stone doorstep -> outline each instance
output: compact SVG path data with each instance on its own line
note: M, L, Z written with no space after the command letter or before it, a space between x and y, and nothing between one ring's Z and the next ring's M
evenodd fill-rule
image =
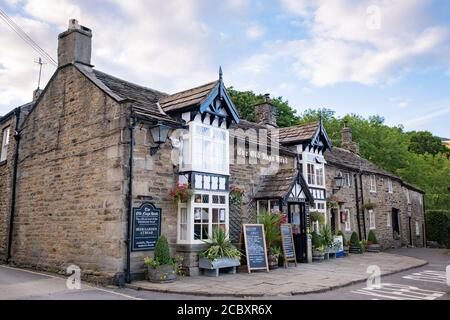
M253 273L254 278L248 279L249 274L244 274L228 275L222 276L221 281L216 281L220 278L209 278L200 276L193 279L186 278L170 284L157 284L144 281L138 281L131 284L126 284L126 288L172 294L177 294L213 297L234 297L238 298L251 297L276 296L291 296L325 292L335 289L348 286L366 281L368 276L351 273L350 270L344 270L350 274L340 277L336 284L324 284L322 280L327 280L332 279L331 276L325 276L325 274L340 272L335 268L331 269L319 270L313 268L309 268L310 270L293 271L285 274L280 274L280 271L271 274ZM382 276L390 275L426 265L428 262L414 258L396 255L395 258L408 261L398 261L393 265L383 265ZM312 280L310 276L307 281L298 281L298 279L277 279L284 275L289 276L297 276L302 277L307 276L311 272L319 272ZM230 283L230 280L242 282L247 282L248 288L237 287ZM366 259L365 263L360 264L366 266L377 261L373 259ZM378 261L381 265L387 262ZM299 285L302 289L296 289ZM386 258L385 254L382 258Z

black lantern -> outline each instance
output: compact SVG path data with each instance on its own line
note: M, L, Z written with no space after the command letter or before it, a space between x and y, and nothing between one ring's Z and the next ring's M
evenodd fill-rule
M159 124L152 128L151 127L151 132L154 143L158 145L150 148L150 153L152 156L155 155L161 144L164 144L167 140L170 127L163 124Z
M335 188L333 188L333 191L338 191L343 187L344 183L344 179L341 172L340 171L336 177L334 177L335 183Z

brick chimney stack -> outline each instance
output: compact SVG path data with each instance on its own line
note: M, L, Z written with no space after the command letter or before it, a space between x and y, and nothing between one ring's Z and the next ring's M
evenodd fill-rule
M350 127L348 126L348 122L346 121L345 120L344 125L342 132L342 148L346 149L354 153L359 154L359 144L353 141L352 138L352 131Z
M277 128L277 122L278 110L276 106L271 103L270 94L265 94L264 97L265 101L262 103L255 105L255 119L258 124L261 124L266 126L269 128Z
M75 63L79 63L91 66L92 37L92 31L84 26L80 25L76 19L70 19L68 30L62 33L58 37L58 67L68 64Z

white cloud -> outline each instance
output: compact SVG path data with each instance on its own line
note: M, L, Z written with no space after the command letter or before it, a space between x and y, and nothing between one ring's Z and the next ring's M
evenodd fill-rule
M373 1L366 0L357 2L346 0L324 1L307 1L281 0L282 7L290 14L309 17L311 21L309 29L310 36L305 39L280 42L273 45L271 50L277 50L278 54L290 56L294 59L293 67L299 77L308 80L316 86L332 85L341 82L357 82L365 84L388 83L403 73L411 69L423 67L419 61L424 60L435 63L442 63L444 58L443 48L448 48L449 32L446 28L426 24L422 17L422 12L428 1L424 0L398 1L387 0ZM374 3L378 5L380 16L380 29L372 29L367 27L367 20L372 17L367 13L367 8Z
M250 39L255 40L261 38L265 33L265 28L260 25L256 23L252 23L246 30L246 36Z
M419 130L429 128L431 123L433 122L433 120L444 115L450 114L450 107L445 107L436 110L430 113L430 112L421 115L408 120L404 122L405 127L406 127L411 130Z
M221 38L201 22L202 2L190 2L182 0L175 0L162 2L157 0L137 0L129 1L111 0L107 1L69 0L27 0L22 2L22 8L30 18L15 17L16 22L42 47L56 59L57 34L66 29L69 18L77 18L81 24L93 30L93 52L92 63L101 70L134 82L167 92L173 92L210 81L218 77L216 65L211 61L219 47L217 43ZM33 62L38 56L27 45L0 23L0 65L0 89L0 105L0 114L4 113L17 104L28 102L37 81L37 67ZM47 64L44 82L48 80L54 69Z

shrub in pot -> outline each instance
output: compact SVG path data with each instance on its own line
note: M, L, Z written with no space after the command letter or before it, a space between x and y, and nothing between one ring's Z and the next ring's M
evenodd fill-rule
M367 247L367 251L369 252L373 252L377 253L380 252L380 246L378 241L374 230L370 230L368 236Z
M312 233L312 237L313 257L313 261L319 261L319 262L324 260L325 251L325 247L323 239L323 237L315 231Z
M182 258L178 257L172 258L170 255L170 251L168 242L166 236L161 236L157 241L154 253L154 258L145 258L144 262L148 268L148 275L149 281L162 283L175 281L177 278L177 274L181 266Z
M240 260L242 253L235 247L234 247L222 228L214 228L212 236L207 243L209 247L204 251L199 254L199 267L213 272L207 272L207 275L211 275L218 276L219 268L233 268L234 272L236 267L240 265Z
M281 241L281 235L280 226L282 222L283 218L282 214L274 213L263 213L258 216L259 223L264 225L264 229L266 241L267 254L269 266L270 269L274 269L278 268L278 265L280 253L271 249L278 247Z
M351 253L360 254L362 253L361 246L359 239L359 238L356 232L353 232L350 239L350 243L349 252Z
M280 247L276 246L269 248L269 253L268 258L273 259L268 261L269 265L269 269L275 269L279 267L279 264L281 255L281 251Z

